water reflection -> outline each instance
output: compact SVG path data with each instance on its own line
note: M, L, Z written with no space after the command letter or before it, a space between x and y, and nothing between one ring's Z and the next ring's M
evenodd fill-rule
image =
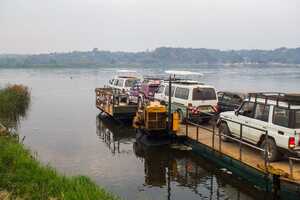
M186 199L215 199L219 200L230 199L242 200L247 199L267 199L266 195L249 186L245 183L229 174L224 173L218 169L211 163L188 151L183 151L170 147L150 149L135 141L135 133L134 129L110 122L111 120L102 117L102 120L97 116L97 134L110 150L112 154L122 154L131 152L128 149L122 150L122 144L127 144L132 143L133 147L133 151L138 161L144 168L144 179L143 183L139 188L137 192L142 191L151 193L142 198L149 199L152 195L156 199L181 199L183 193ZM155 194L151 191L159 191Z

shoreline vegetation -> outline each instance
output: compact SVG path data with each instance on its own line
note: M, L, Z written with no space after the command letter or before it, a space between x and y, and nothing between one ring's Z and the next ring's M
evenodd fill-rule
M30 103L30 92L28 88L22 85L10 85L5 88L0 90L0 117L3 124L0 128L0 199L27 199L38 200L42 199L47 200L66 199L103 200L114 200L119 198L101 188L85 176L80 176L68 177L60 174L53 168L48 165L42 165L37 159L33 157L31 152L20 141L18 136L15 132L17 129L19 119L25 116Z
M234 50L226 50L199 48L179 48L161 47L153 50L149 50L137 52L116 52L99 50L95 48L90 51L76 51L60 53L57 52L51 53L24 55L12 54L0 54L0 68L28 68L32 67L45 68L56 68L69 67L73 68L80 67L116 67L121 66L152 67L177 66L214 66L212 65L225 66L238 65L245 66L267 65L271 66L290 65L300 66L300 48L287 48L283 47L271 50L250 49Z

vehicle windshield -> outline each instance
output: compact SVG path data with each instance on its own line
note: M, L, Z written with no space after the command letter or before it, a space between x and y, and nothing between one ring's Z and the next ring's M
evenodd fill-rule
M295 128L300 128L300 110L296 110L295 113Z
M203 88L197 87L199 88L194 88L193 91L193 100L216 100L216 94L214 88Z
M137 82L137 80L133 79L128 79L130 80L126 80L125 85L125 87L130 87L134 86Z
M160 86L158 85L150 85L149 88L149 92L153 92L152 93L156 92L158 87Z

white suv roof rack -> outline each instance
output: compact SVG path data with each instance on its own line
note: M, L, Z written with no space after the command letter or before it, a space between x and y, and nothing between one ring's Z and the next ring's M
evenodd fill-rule
M285 102L287 103L289 108L290 108L290 105L300 105L300 94L293 93L289 93L271 92L261 92L257 93L249 93L249 99L254 98L256 102L258 97L259 98L265 99L265 103L267 103L268 100L272 100L275 101L277 106L279 105L279 102Z

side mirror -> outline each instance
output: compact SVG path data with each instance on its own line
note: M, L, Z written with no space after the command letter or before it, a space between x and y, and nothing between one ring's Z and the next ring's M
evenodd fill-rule
M239 115L239 111L236 109L234 112L237 117Z

